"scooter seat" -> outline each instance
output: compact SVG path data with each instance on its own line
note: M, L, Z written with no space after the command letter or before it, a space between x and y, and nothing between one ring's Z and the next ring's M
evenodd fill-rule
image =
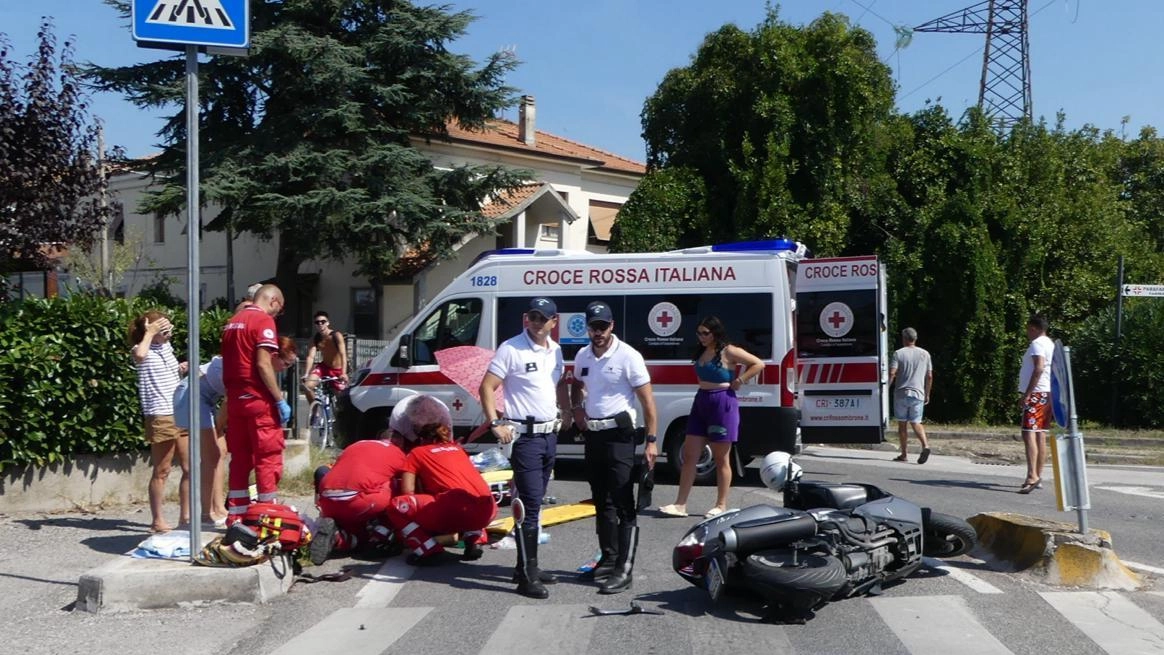
M785 507L805 510L821 508L828 508L841 510L852 509L872 500L867 485L844 483L814 482L799 482L796 494L785 494Z

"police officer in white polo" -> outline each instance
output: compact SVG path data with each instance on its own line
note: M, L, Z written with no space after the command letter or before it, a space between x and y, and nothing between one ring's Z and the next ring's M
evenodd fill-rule
M599 593L612 594L631 589L634 560L638 542L637 512L632 472L635 466L636 431L634 401L636 396L644 413L646 466L653 468L657 454L656 431L657 417L649 375L641 354L615 336L613 313L607 302L595 301L586 307L586 319L590 344L579 350L574 363L574 383L571 389L574 422L585 435L585 463L596 511L596 527L602 558L589 576L601 583Z
M518 592L529 597L543 599L549 596L544 584L556 582L554 576L538 569L538 547L540 507L554 465L558 431L563 424L569 425L569 398L564 376L564 363L561 347L549 337L557 322L557 305L546 297L533 298L524 316L523 332L499 345L480 386L480 397L486 419L491 421L492 432L501 444L513 443L511 461L517 493L525 508L523 524L515 526L518 558L514 579L518 584ZM502 385L506 418L501 418L494 402L494 391Z

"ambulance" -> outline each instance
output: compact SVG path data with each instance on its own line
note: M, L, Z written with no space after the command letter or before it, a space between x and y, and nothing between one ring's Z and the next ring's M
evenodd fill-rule
M618 337L642 353L650 374L658 416L660 460L678 470L686 421L698 385L692 362L697 353L696 325L703 316L717 315L727 327L729 340L764 360L764 371L738 391L741 425L733 462L741 473L745 464L774 450L795 451L799 446L804 396L809 393L812 442L882 441L887 418L883 392L887 371L884 338L868 340L884 327L883 275L874 257L858 261L809 259L806 247L787 238L696 247L662 253L606 254L550 249L505 249L484 253L398 332L387 347L358 372L340 401L336 428L347 441L374 435L394 406L410 394L436 395L451 408L456 436L462 439L485 420L476 392L442 372L437 353L466 344L490 351L522 330L523 313L534 296L553 298L560 314L553 337L561 346L570 376L574 356L588 341L583 309L598 299L612 307ZM584 437L575 431L559 437L558 457L582 459ZM797 314L797 286L804 278L801 269L810 273L809 320ZM707 448L697 465L697 480L713 480L716 472ZM471 453L496 445L491 433L465 445Z

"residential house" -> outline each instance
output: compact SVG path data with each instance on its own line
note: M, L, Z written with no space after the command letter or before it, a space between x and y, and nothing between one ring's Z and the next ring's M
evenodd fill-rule
M517 122L500 119L491 120L483 131L471 131L450 124L448 142L415 138L412 145L430 156L434 166L499 165L532 171L531 182L482 209L497 221L497 233L480 235L464 240L453 259L435 262L422 248L409 253L399 262L392 280L377 293L366 281L353 276L354 263L342 260L312 260L301 265L299 293L304 313L296 318L300 335L310 332L310 313L318 308L328 311L336 328L361 337L383 339L485 251L503 247L528 247L582 249L604 253L616 214L645 174L644 164L536 129L534 98L522 96ZM112 180L112 192L125 207L124 222L144 236L144 264L122 292L131 295L160 278L168 280L174 295L186 298L186 217L148 217L134 212L150 181L142 174L123 174ZM270 279L275 273L276 245L245 233L233 238L233 291L238 298L250 283ZM228 240L223 232L204 232L200 251L201 307L227 295ZM213 206L203 214L204 224L218 215Z

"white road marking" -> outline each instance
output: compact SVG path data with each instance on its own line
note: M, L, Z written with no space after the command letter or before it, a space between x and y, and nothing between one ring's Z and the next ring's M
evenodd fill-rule
M387 560L373 576L371 580L356 594L357 601L355 608L382 607L387 607L415 572L415 568L406 564L403 557L395 557Z
M791 653L796 652L783 627L776 625L755 622L754 618L743 619L739 621L708 617L697 617L687 622L689 629L689 641L692 655L722 655L726 653Z
M1107 653L1122 655L1158 655L1164 651L1164 626L1147 612L1117 592L1039 592L1043 599Z
M590 614L587 606L581 605L520 605L511 607L480 652L481 655L511 655L515 653L551 653L555 655L588 654L591 634L598 621L587 619Z
M1116 486L1096 486L1095 489L1102 490L1111 491L1128 495L1142 496L1151 498L1164 499L1164 491L1157 488L1141 486Z
M272 655L301 655L307 653L321 653L342 652L346 655L376 655L385 651L393 643L411 629L433 609L428 607L394 608L379 607L375 608L343 608L336 611L280 647Z
M944 596L888 597L870 598L870 602L887 625L910 653L942 653L946 655L996 655L1012 653L979 622L961 596Z
M1159 575L1164 575L1164 568L1160 568L1140 563L1121 560L1124 565L1132 569L1143 571Z
M953 566L948 563L934 558L924 557L923 564L928 568L942 571L952 578L979 593L988 594L999 594L1003 593L1000 589L963 569Z

